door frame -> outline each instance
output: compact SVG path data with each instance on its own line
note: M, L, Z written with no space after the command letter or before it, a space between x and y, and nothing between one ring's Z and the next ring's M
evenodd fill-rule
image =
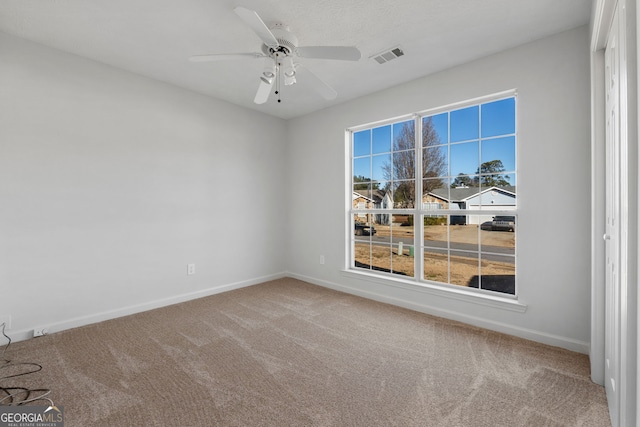
M637 309L640 299L638 292L638 266L640 259L638 252L638 241L640 237L638 226L638 168L640 164L638 149L638 69L637 65L639 37L636 31L640 17L635 1L621 0L594 0L592 13L590 49L591 53L591 104L592 108L591 139L592 165L592 202L591 206L592 224L591 239L592 243L591 288L592 302L590 355L592 381L602 385L605 380L605 299L605 246L602 238L605 232L605 133L606 129L604 52L615 8L618 3L626 22L624 26L627 86L623 90L626 101L625 125L623 131L626 135L625 156L626 174L622 180L622 221L620 225L623 234L621 242L621 285L622 307L620 311L621 353L620 373L621 381L618 388L620 392L620 404L617 419L620 427L635 426L640 419L636 410L640 407L638 360L640 352L637 336L640 325Z
M605 276L605 374L604 383L612 425L617 426L624 424L620 419L621 410L627 396L622 392L624 379L622 372L627 366L622 357L623 351L622 331L626 326L626 318L622 313L627 266L626 259L627 236L624 231L626 216L622 201L625 196L624 179L627 167L624 154L628 145L627 132L627 107L625 46L626 48L624 2L620 2L615 10L611 28L608 37L605 50L606 119L605 154L605 207L606 221L604 238L605 242L606 271Z

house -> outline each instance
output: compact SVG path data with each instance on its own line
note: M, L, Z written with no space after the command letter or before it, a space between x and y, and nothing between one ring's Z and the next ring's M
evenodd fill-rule
M353 208L358 209L371 209L374 207L375 201L370 197L365 196L358 192L353 191Z
M370 190L358 190L353 192L353 207L359 209L392 209L394 204L390 194L390 192L379 189ZM364 219L365 222L369 222L368 215L372 215L371 219L375 224L390 225L391 221L391 215L378 213L374 214L359 213L359 217ZM367 196L363 195L362 193L367 194Z
M486 188L471 187L439 188L435 189L425 194L422 201L424 206L434 210L443 209L478 210L515 210L516 206L516 190L514 186L500 187L493 186ZM468 224L480 224L491 219L493 215L462 215L459 223Z
M360 62L331 65L318 59L307 60L296 85L282 85L281 101L253 104L265 61L190 63L186 58L198 54L260 51L260 40L237 19L229 2L155 2L135 0L136 6L122 10L123 2L1 2L0 21L0 322L12 324L8 332L17 340L31 338L33 329L46 327L53 332L290 275L320 285L588 354L592 379L607 388L614 427L638 424L638 211L638 19L636 2L629 0L538 0L463 2L375 2L247 1L271 21L286 19L305 44L358 45L364 54ZM369 277L350 271L346 263L353 188L348 187L347 130L417 112L432 111L503 91L517 91L518 231L516 300L479 297ZM427 203L471 203L472 199L427 196ZM375 55L395 51L399 42L404 54L382 64ZM618 132L607 132L608 117L621 118L610 123ZM196 264L196 274L188 275L188 264ZM555 219L561 214L569 219L558 225ZM336 96L326 87L323 79L335 87Z

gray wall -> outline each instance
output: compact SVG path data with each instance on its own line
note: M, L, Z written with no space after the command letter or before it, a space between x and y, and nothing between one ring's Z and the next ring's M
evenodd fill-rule
M54 331L257 282L283 274L286 260L280 256L285 244L284 156L286 127L283 121L0 33L0 295L0 315L12 315L12 333L14 339L24 339L35 326L48 326ZM196 275L187 276L187 263L196 263Z
M289 206L289 253L288 267L292 275L323 285L458 320L587 353L590 337L590 147L589 38L587 26L576 29L485 58L338 106L288 122ZM345 128L441 106L515 88L518 92L518 195L519 221L517 235L517 269L519 301L527 306L524 313L484 304L478 304L457 296L387 281L371 280L343 272L347 249L345 243L345 214L348 191L345 187ZM320 254L325 256L326 264L319 264Z

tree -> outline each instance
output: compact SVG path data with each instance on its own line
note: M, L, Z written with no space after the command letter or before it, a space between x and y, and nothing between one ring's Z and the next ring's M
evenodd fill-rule
M464 173L459 173L457 177L454 180L451 185L451 188L466 187L470 187L474 186L474 183L472 179L467 175L462 174Z
M372 183L370 178L361 175L357 176L354 175L353 179L354 187L354 191L361 190L369 190L370 188L374 190L379 189L379 183L375 182Z
M479 186L479 184L484 187L490 187L494 186L501 187L512 185L509 182L509 176L501 173L505 171L505 169L501 160L497 159L498 160L493 160L482 163L475 173L481 177L479 178L475 177L474 180L475 186Z
M415 181L416 177L415 152L415 127L413 122L404 122L398 136L394 138L392 161L383 166L385 179L394 183L394 203L401 208L410 208L415 206ZM446 173L446 157L440 150L423 149L422 156L422 164L423 178L435 178L425 181L423 192L431 191L442 186L442 180L438 178ZM441 144L440 139L433 125L431 118L427 118L423 123L422 131L423 147L431 147Z

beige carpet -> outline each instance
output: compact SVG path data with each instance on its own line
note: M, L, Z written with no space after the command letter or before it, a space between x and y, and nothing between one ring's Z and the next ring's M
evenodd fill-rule
M54 404L64 407L66 426L536 426L610 426L604 390L590 381L587 356L348 295L291 279L284 279L10 345L6 356L14 361L31 361L43 364L43 371L7 383L51 388Z

